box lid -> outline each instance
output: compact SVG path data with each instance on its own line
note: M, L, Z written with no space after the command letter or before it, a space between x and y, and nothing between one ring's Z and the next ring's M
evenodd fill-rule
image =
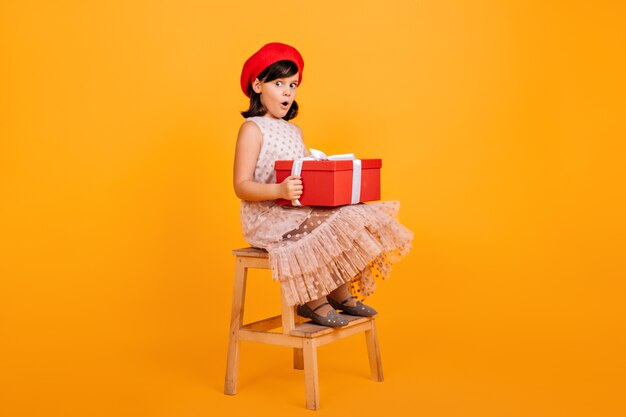
M303 161L302 170L313 171L333 171L352 170L353 165L352 160L326 160L322 161ZM362 163L362 169L370 169L381 168L382 164L382 159L361 159ZM291 170L293 164L293 160L276 160L274 164L275 170Z

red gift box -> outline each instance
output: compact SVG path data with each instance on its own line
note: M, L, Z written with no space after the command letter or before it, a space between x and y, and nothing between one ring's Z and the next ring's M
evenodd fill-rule
M304 160L302 164L301 177L303 188L303 193L299 199L300 205L315 206L340 206L352 203L353 173L353 160ZM380 169L382 165L381 159L361 159L361 181L359 202L380 200ZM291 174L294 160L276 160L274 166L276 173L276 182L280 183ZM292 205L291 201L283 199L278 199L277 204Z

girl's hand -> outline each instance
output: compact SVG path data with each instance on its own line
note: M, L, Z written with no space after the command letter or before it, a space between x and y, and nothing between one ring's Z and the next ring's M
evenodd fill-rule
M302 184L301 177L297 176L290 176L284 179L280 184L280 193L282 198L289 200L294 200L299 199L302 194L303 187Z

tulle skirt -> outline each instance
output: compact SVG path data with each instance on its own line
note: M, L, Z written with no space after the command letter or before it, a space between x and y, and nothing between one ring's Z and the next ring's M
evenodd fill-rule
M346 282L350 282L353 294L362 300L374 292L377 278L386 279L390 273L390 267L410 252L413 233L398 221L399 201L384 201L330 208L318 207L294 208L275 205L266 207L265 219L272 219L281 215L292 222L290 227L272 239L255 239L253 228L244 229L244 237L253 246L265 248L268 252L273 278L281 283L288 305L302 304L322 297Z

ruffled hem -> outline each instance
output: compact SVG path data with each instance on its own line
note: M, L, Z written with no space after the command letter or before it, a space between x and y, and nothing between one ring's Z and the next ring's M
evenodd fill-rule
M346 206L337 211L313 232L295 242L279 242L276 246L268 247L269 257L273 279L280 281L288 305L302 304L320 298L344 283L371 277L375 274L385 279L389 274L388 265L397 262L409 253L413 236L411 231L398 222L399 201L388 201L375 203ZM373 291L373 285L360 282L355 286L361 289L361 296L366 296Z

